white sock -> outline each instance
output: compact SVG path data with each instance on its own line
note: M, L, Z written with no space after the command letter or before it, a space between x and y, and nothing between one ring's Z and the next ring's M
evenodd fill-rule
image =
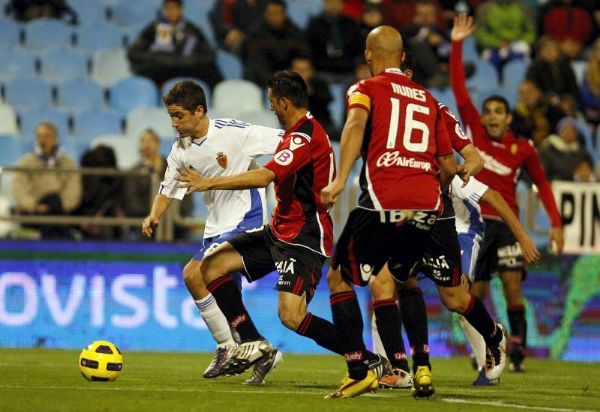
M379 335L376 323L376 318L374 313L372 314L371 325L373 345L373 352L382 356L387 359L387 356L383 344Z
M204 320L214 339L219 347L226 346L235 345L227 319L221 311L213 295L209 293L206 297L195 301L196 306L199 308L200 314Z
M484 367L485 363L486 349L486 344L481 334L468 322L464 316L460 315L459 322L461 326L466 337L470 344L476 360L478 365L478 370L480 370Z

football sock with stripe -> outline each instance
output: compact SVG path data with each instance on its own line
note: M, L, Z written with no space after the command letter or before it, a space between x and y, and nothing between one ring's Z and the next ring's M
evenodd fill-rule
M257 330L244 306L242 299L241 292L230 276L222 276L211 282L206 286L215 298L219 307L227 319L230 325L236 329L240 337L242 343L264 339Z
M413 363L413 373L420 366L428 366L431 370L431 365L429 359L428 332L428 321L426 307L422 291L419 287L413 287L398 290L400 311L402 320L411 348Z
M350 379L361 380L367 376L368 368L366 362L366 348L362 337L363 327L363 323L360 309L356 294L352 291L331 294L330 301L334 323L340 347L347 363Z
M233 346L235 344L229 324L225 316L220 309L213 295L209 293L208 295L201 299L195 301L196 306L197 306L204 321L219 347L226 346Z
M470 324L481 334L485 341L487 346L495 346L502 340L502 334L499 329L497 329L495 324L481 300L471 294L471 302L468 309L463 315Z
M334 324L309 312L308 311L303 320L296 331L299 335L304 336L313 340L320 346L333 352L341 355L343 354L338 343L336 330Z
M507 311L510 327L511 341L520 346L524 348L526 347L527 329L527 324L526 322L524 305L522 304L508 306Z
M373 302L374 314L376 318L377 329L388 359L392 365L405 371L409 371L408 363L404 343L401 334L401 322L400 313L397 305L395 299L385 299Z

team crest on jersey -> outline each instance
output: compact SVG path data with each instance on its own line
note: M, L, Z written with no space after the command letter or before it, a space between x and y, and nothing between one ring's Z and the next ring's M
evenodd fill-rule
M228 164L228 157L222 152L218 152L216 158L218 165L224 169L226 169Z

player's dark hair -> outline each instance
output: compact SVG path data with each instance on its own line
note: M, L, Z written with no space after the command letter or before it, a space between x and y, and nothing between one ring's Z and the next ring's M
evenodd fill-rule
M284 10L287 10L287 5L285 1L283 0L268 0L266 5L277 5L281 6Z
M167 106L174 104L181 105L186 111L195 112L198 106L202 106L207 112L207 107L205 93L202 86L192 81L187 80L176 83L167 93L163 98L163 102Z
M491 95L484 100L482 104L482 110L488 102L496 102L500 103L505 107L506 113L511 113L510 105L505 97L498 95Z
M404 49L404 59L400 67L400 68L403 72L407 70L411 70L413 73L413 77L416 73L416 63L414 58L412 54L408 49Z
M183 7L183 0L163 0L163 6L167 4L168 3L175 3L179 5L181 7Z
M284 70L275 73L268 79L268 86L271 90L271 93L277 98L282 98L284 97L290 100L296 108L308 108L308 95L306 83L298 73L292 71Z

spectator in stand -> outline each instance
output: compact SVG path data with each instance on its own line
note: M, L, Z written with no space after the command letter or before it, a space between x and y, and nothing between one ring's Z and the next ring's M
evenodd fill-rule
M136 173L146 172L148 176L128 176L125 181L124 200L124 206L125 212L128 217L146 217L150 212L150 208L155 194L158 190L158 183L160 183L167 167L167 160L160 154L160 139L156 132L152 129L147 129L140 134L139 143L140 160L129 171ZM182 216L191 216L193 209L193 203L192 196L186 196L179 204L179 214ZM175 237L179 239L185 237L185 231L180 230L176 230ZM177 208L172 207L166 213L177 213ZM153 176L157 177L157 187L153 187ZM139 229L135 228L135 234L139 236Z
M267 0L218 0L214 5L210 13L210 17L211 25L218 43L220 47L232 53L241 55L244 43L254 23L262 17L266 8Z
M509 60L520 58L528 58L531 53L531 48L535 40L534 22L529 9L518 0L491 0L478 7L475 38L479 46L483 50L482 57L491 63L499 69Z
M519 87L519 98L513 112L513 120L511 126L512 131L518 135L530 139L537 146L555 130L558 123L565 115L559 107L548 104L544 100L542 92L532 80L523 80Z
M360 36L360 27L356 21L342 14L343 0L323 0L323 11L320 15L312 17L309 22L307 30L307 39L312 52L313 64L317 71L321 72L327 79L333 82L342 82L349 81L352 76L355 59L362 54L363 47Z
M379 5L374 3L367 3L364 8L361 15L360 20L360 31L361 45L364 45L367 37L370 31L376 27L384 24L384 16Z
M539 152L541 161L547 176L550 181L557 180L563 180L570 181L574 179L575 167L583 157L590 157L590 154L582 143L579 134L579 128L576 119L566 117L560 121L557 127L557 134L552 134L541 143Z
M437 4L432 0L417 0L415 7L415 16L411 24L404 29L402 35L407 48L411 53L416 64L415 81L427 87L444 87L449 85L448 70L448 60L450 49L450 43L444 32L438 24L438 16L440 12Z
M128 55L133 73L150 78L159 86L170 78L187 76L203 79L212 89L222 78L221 74L217 68L215 52L207 41L200 29L185 19L183 13L183 0L163 0L162 12L159 18L145 27L133 44L129 47Z
M69 6L65 0L12 0L5 4L4 10L5 14L19 21L25 22L40 18L63 19L68 23L74 25L78 24L78 17L76 12Z
M307 56L297 56L292 61L290 69L299 74L304 80L307 86L308 98L308 107L313 116L317 119L325 129L331 140L335 140L339 141L339 133L336 129L333 123L329 109L329 104L333 99L327 81L315 72L311 59Z
M273 72L286 69L290 67L293 56L311 53L307 45L304 33L288 18L285 0L268 0L264 15L250 33L244 47L243 59L245 68L244 75L246 79L254 82L261 87L265 89L269 77Z
M561 96L566 95L571 95L577 99L579 95L579 90L574 72L568 60L562 54L559 43L554 38L547 36L542 36L538 42L538 52L536 57L528 69L526 78L533 81L544 94L544 99L551 104L560 106Z
M594 30L594 20L592 16L593 10L586 7L586 2L577 0L552 0L545 5L538 13L538 29L541 34L548 35L559 41L563 52L570 59L577 58L581 53L586 44L593 38Z
M69 172L57 172L66 169L73 169L77 167L76 163L67 156L59 147L56 127L52 123L44 122L38 125L36 129L36 142L33 152L25 154L15 165L21 168L45 168L49 171L16 172L12 185L12 192L18 213L37 215L63 215L71 213L80 203L82 194L81 176L77 173ZM34 228L39 228L43 238L64 238L69 236L69 230L63 226L36 226Z
M576 164L574 170L573 180L577 182L586 183L592 183L600 181L597 174L594 170L594 165L591 156L583 156Z
M600 122L600 39L597 39L594 43L588 62L587 69L582 85L581 92L581 104L586 120L596 128Z

